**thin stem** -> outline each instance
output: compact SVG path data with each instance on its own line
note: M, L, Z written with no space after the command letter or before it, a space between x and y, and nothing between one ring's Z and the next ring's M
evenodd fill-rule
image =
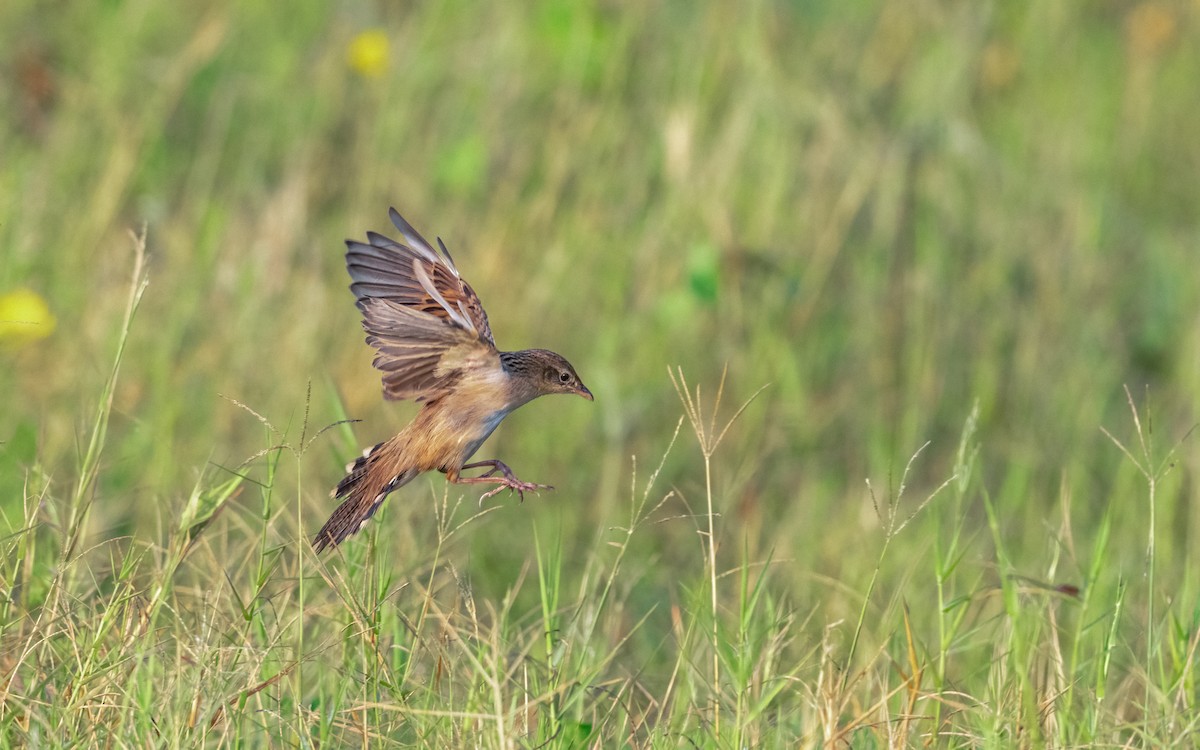
M76 569L71 564L90 515L96 480L99 474L100 458L106 444L108 425L119 375L134 317L148 284L145 267L146 230L144 226L140 234L130 233L134 246L134 263L115 356L98 405L90 439L81 465L81 469L69 509L62 555L62 569L65 576L64 589L69 591L75 579Z
M718 644L719 640L717 580L715 541L715 531L711 477L711 464L709 456L704 455L705 470L708 530L708 551L710 574L710 587L712 618L712 637L713 641L712 658L714 701L713 713L714 735L719 737L720 709L720 669Z
M766 387L762 386L736 410L718 432L717 425L717 414L723 396L728 367L723 370L707 422L704 417L700 386L696 386L694 396L689 388L681 368L668 369L668 373L684 407L686 415L696 436L705 465L705 481L707 520L707 545L703 552L709 572L711 613L713 618L711 631L712 645L713 734L719 735L720 719L720 670L717 577L715 513L714 508L711 469L711 458L731 426Z

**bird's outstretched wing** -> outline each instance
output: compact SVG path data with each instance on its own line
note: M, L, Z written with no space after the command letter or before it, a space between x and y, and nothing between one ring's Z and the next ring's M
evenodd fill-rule
M365 301L372 299L384 299L403 307L443 319L474 335L491 347L496 345L482 304L472 288L460 275L445 245L438 239L439 252L430 245L393 207L389 213L393 223L401 233L407 245L370 231L366 243L348 240L346 259L348 271L353 281L350 288L358 300L358 306L366 313Z
M495 347L453 320L434 315L399 304L391 299L366 297L359 300L367 342L378 351L373 363L383 374L382 379L385 399L394 400L434 401L449 393L461 379L476 373L489 371L500 367L499 355Z

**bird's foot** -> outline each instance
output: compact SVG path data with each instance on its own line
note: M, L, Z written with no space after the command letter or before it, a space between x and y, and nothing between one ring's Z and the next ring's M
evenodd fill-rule
M523 503L525 492L536 492L542 490L554 490L553 486L523 481L519 479L511 469L504 462L497 460L488 460L466 465L462 469L490 467L488 471L477 477L456 479L456 481L473 483L483 481L495 482L497 486L480 496L480 505L486 499L495 495L505 490L516 491ZM495 476L498 472L500 477Z
M523 481L511 476L506 476L498 486L491 490L483 494L480 498L480 505L486 499L499 493L504 490L515 491L519 494L520 502L524 502L524 492L536 492L542 490L553 490L554 486Z

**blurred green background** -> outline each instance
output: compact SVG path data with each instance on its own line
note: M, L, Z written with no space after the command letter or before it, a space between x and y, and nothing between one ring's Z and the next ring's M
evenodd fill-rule
M299 492L305 517L283 511L271 529L283 543L311 534L325 518L344 461L405 424L414 407L383 404L342 266L343 239L389 229L386 209L393 204L425 235L442 237L487 307L500 348L548 347L566 355L597 399L541 399L508 418L479 456L504 458L523 477L559 488L521 503L505 500L450 550L481 595L501 597L530 558L534 533L563 540L568 572L628 510L633 455L642 481L664 452L683 410L666 370L678 365L708 404L727 366L723 416L767 384L722 443L712 471L724 553L777 563L777 589L823 622L854 616L859 600L831 595L835 581L859 590L876 563L878 524L863 479L886 496L915 450L930 440L908 478L908 509L953 473L965 421L978 404L977 465L960 517L968 544L962 566L979 586L997 582L999 569L981 498L990 500L1016 572L1039 580L1109 587L1143 569L1148 530L1145 483L1101 428L1137 448L1125 385L1152 426L1157 460L1190 430L1200 407L1200 96L1200 6L1193 2L789 2L271 3L7 0L0 11L0 296L26 287L43 299L57 326L30 337L0 331L0 512L18 529L30 484L70 487L113 354L134 255L128 231L147 227L149 286L128 341L89 527L92 544L117 537L152 538L171 522L200 476L219 477L276 440L234 398L298 441L307 410L307 435L346 416L364 421L317 437L298 468L277 477L281 497ZM702 565L693 514L703 513L704 464L686 427L659 480L676 495L628 552L642 570L632 598L650 605ZM1195 501L1197 442L1184 440L1172 461L1182 465L1157 485L1159 578L1133 599L1165 597L1195 608L1200 506ZM391 497L382 525L400 575L422 562L443 480L434 475ZM930 522L906 539L880 581L918 604L931 585L921 559L944 528ZM261 531L256 504L240 503L216 522L223 534L253 538ZM1103 582L1087 580L1088 550L1106 513L1113 524ZM261 459L238 470L263 481Z
M920 474L944 479L971 403L978 399L988 487L1035 529L1065 482L1092 509L1109 500L1117 454L1097 428L1126 424L1123 384L1150 395L1162 434L1176 437L1194 421L1200 396L1197 257L1200 154L1195 8L1155 3L1031 4L892 3L604 4L546 2L493 10L469 4L258 4L62 3L53 11L17 0L4 13L0 288L38 291L59 321L53 336L3 356L4 496L18 495L34 445L52 477L77 457L81 419L106 374L132 257L128 230L148 226L150 285L119 388L98 527L116 530L152 521L208 461L233 466L263 445L256 423L217 394L240 400L280 425L298 423L308 381L314 382L313 425L334 422L330 393L341 393L364 446L400 427L411 412L381 403L342 267L342 239L389 229L385 209L396 204L425 234L443 236L488 307L501 348L544 346L566 353L597 393L597 403L540 401L510 418L488 449L561 491L521 511L553 512L566 526L586 525L625 492L631 454L656 459L681 410L665 371L674 364L711 391L726 364L735 400L771 384L738 427L720 486L755 539L765 533L808 566L837 550L791 549L803 529L853 527L863 478L895 472L922 442L933 440ZM330 461L310 467L315 485L332 485L351 446L325 444ZM382 58L351 65L352 42L360 32L383 32ZM695 452L677 452L670 481L687 485ZM1180 543L1200 520L1180 504Z

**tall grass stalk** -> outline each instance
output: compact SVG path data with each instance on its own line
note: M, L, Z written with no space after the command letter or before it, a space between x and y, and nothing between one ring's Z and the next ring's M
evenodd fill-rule
M59 591L60 595L69 591L80 572L72 563L85 530L94 495L95 485L107 439L109 419L113 405L113 400L133 320L148 284L145 268L146 227L139 233L130 232L134 252L132 272L122 320L119 328L115 355L97 405L89 440L81 462L75 488L70 498L65 526L60 571L65 577Z
M1174 458L1179 445L1189 437L1195 429L1195 424L1159 461L1155 458L1153 423L1148 414L1144 426L1139 411L1127 385L1124 390L1138 443L1138 456L1103 426L1101 430L1130 461L1144 480L1147 487L1148 523L1145 556L1146 584L1146 626L1145 639L1146 677L1144 681L1143 706L1146 713L1144 720L1148 727L1154 718L1150 714L1152 704L1151 700L1156 679L1158 684L1165 684L1165 669L1159 649L1155 604L1157 599L1156 586L1156 538L1158 499L1158 491L1161 481L1175 466Z
M705 478L705 492L707 529L704 533L705 538L707 571L710 587L712 655L712 684L711 688L712 720L715 734L720 735L721 691L720 662L718 645L720 641L718 595L717 546L712 481L712 457L731 426L767 385L762 386L740 406L718 431L716 422L728 371L727 365L723 371L706 422L700 384L696 385L694 393L689 388L681 367L667 370L673 385L684 407L685 413L696 437L703 459Z
M933 685L939 694L946 689L947 663L954 639L959 632L969 611L967 598L949 599L949 587L953 585L954 575L967 552L967 547L962 544L962 535L966 517L964 509L974 473L979 448L975 441L979 415L979 404L976 400L963 427L956 455L953 478L953 499L951 503L934 506L936 527L939 531L934 540L935 574L937 601L938 646ZM941 725L944 702L939 700L934 703L933 725L936 733Z
M928 446L927 441L909 459L901 475L899 486L886 497L886 511L881 510L879 500L869 479L865 481L875 514L884 532L883 542L862 601L849 648L847 652L838 692L843 693L846 689L847 683L854 671L852 667L874 592L890 546L897 535L931 503L938 494L955 480L954 474L931 491L902 521L899 516L899 505L906 492L908 478L915 461Z

